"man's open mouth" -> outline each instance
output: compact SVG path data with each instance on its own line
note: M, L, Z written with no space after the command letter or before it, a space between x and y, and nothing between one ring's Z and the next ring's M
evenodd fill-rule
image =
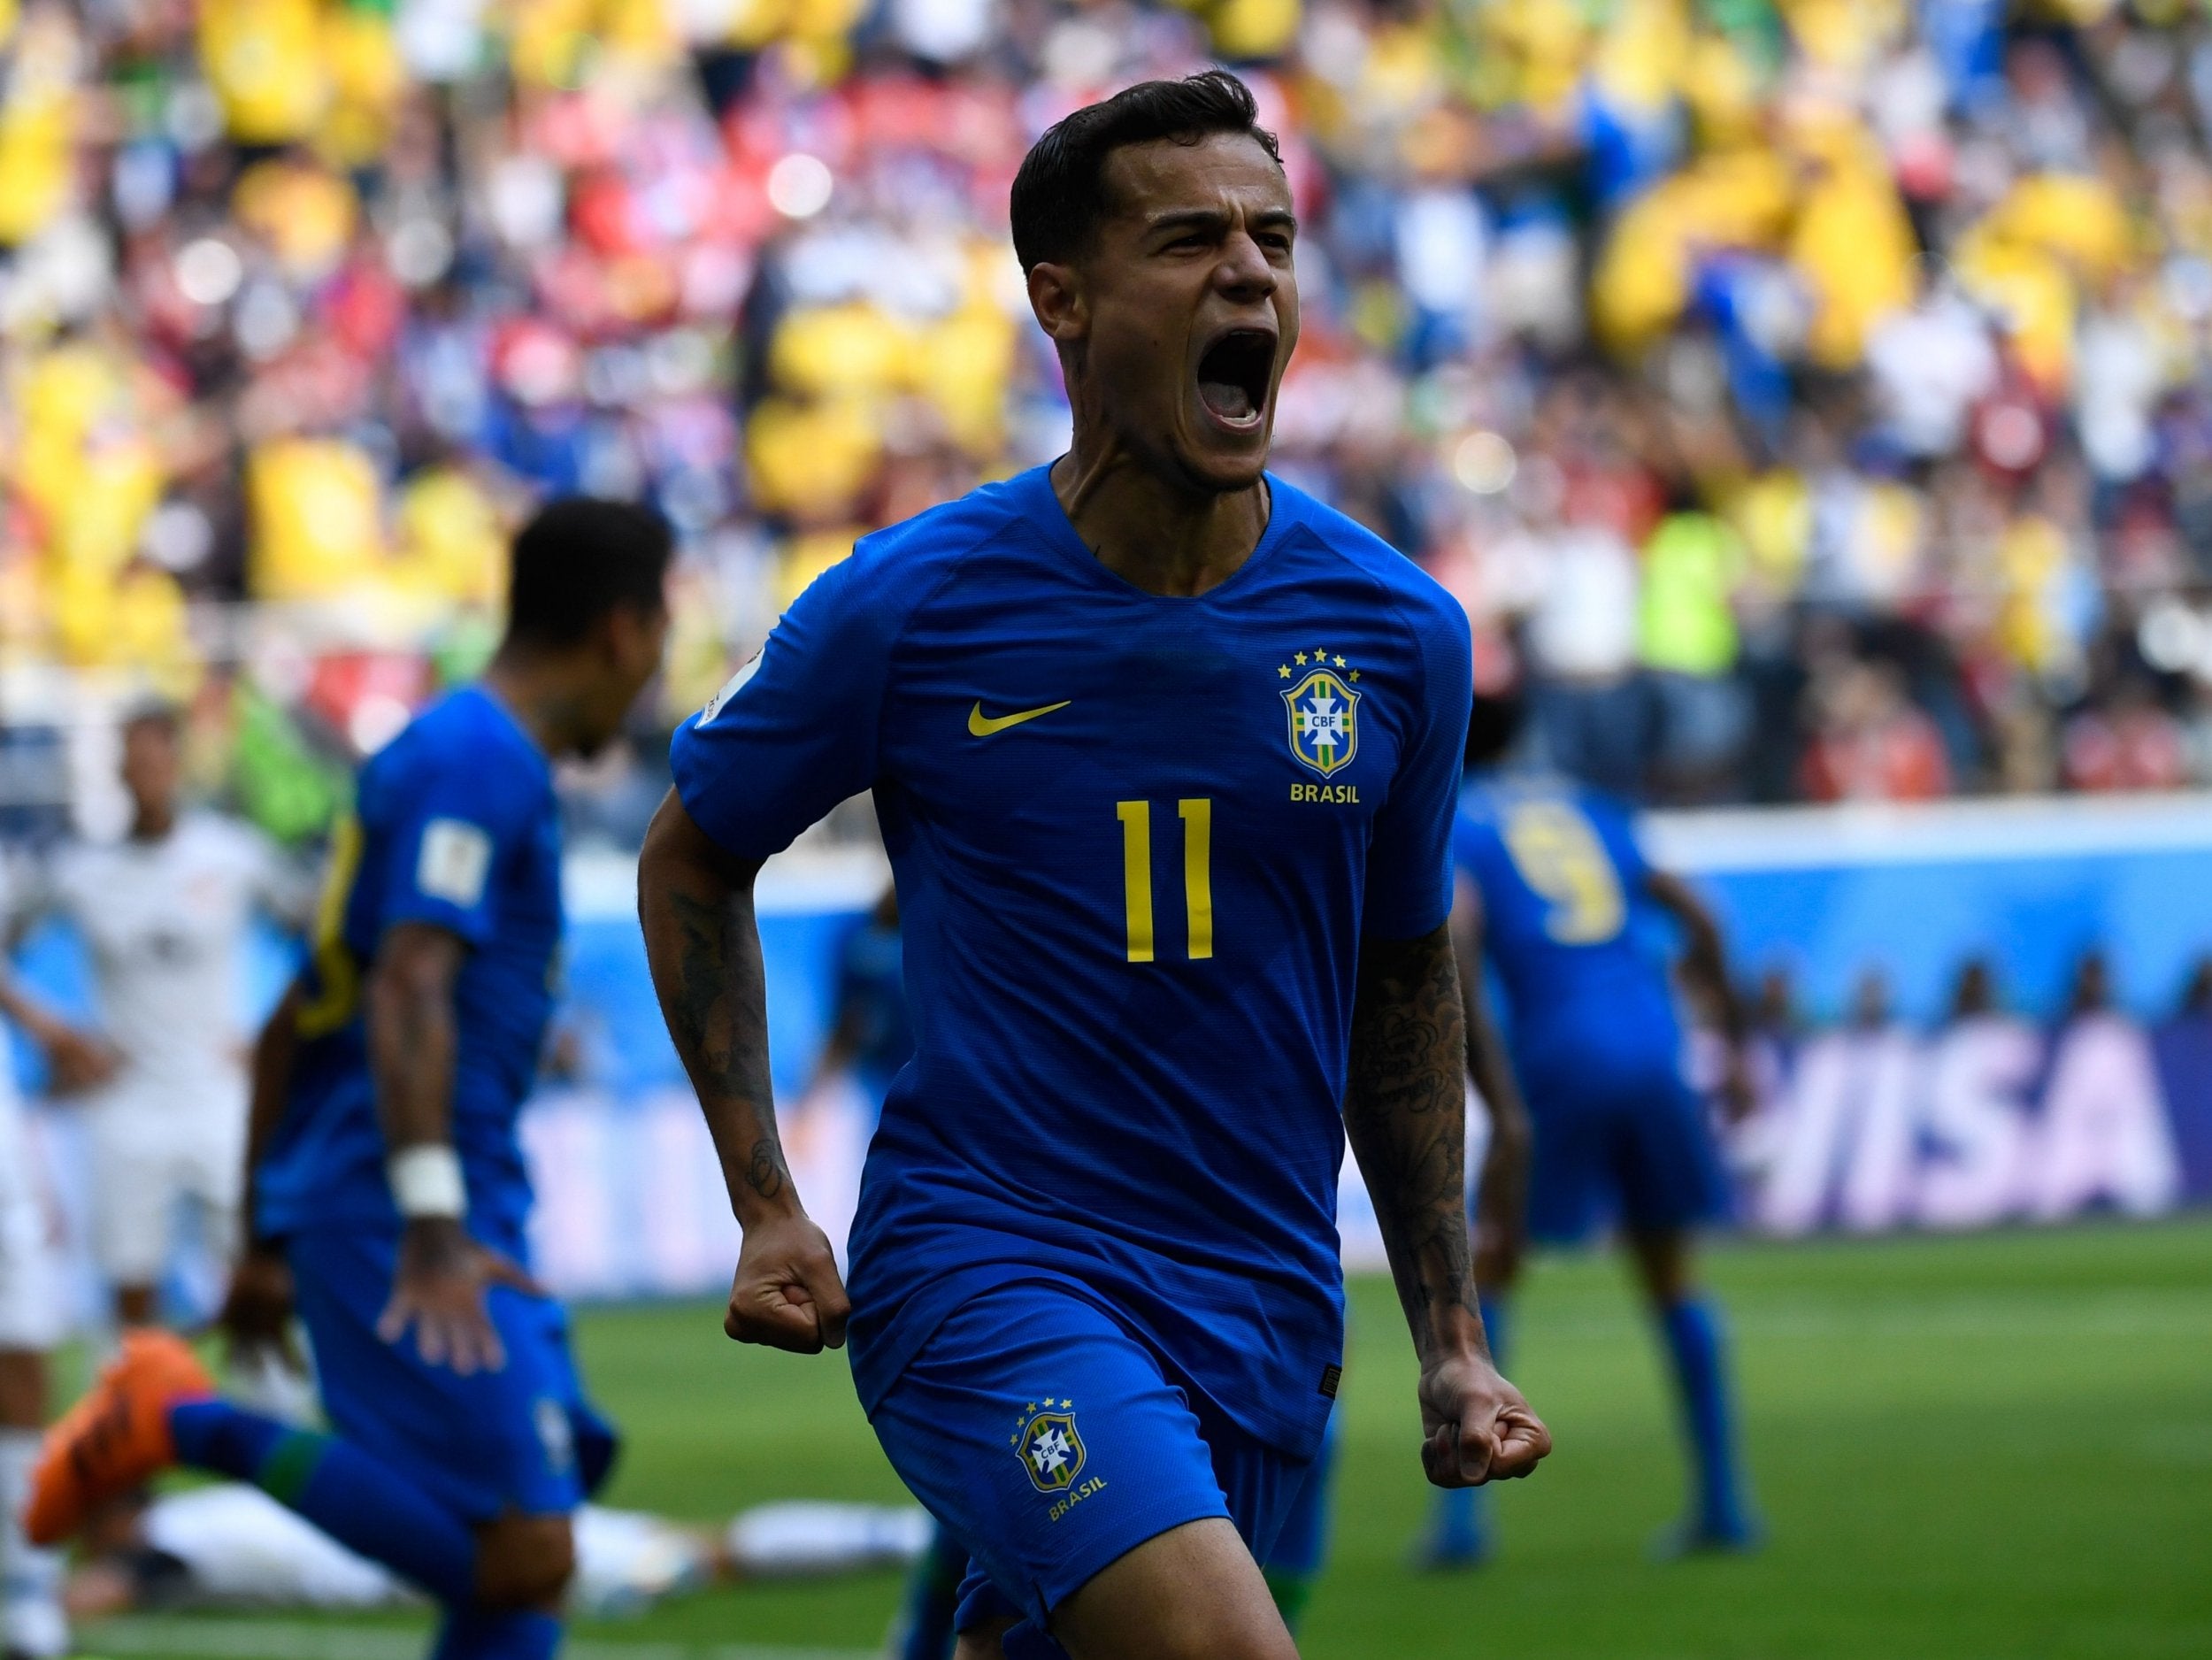
M1273 334L1262 329L1235 329L1224 334L1205 350L1197 369L1200 398L1210 413L1229 427L1248 427L1260 422L1272 380L1277 342Z

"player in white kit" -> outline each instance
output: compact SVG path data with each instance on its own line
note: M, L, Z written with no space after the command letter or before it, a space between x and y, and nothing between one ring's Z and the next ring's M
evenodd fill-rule
M46 1410L46 1353L60 1337L60 1307L48 1220L39 1194L6 1045L0 1041L0 1644L9 1659L42 1660L66 1651L66 1631L58 1602L59 1558L56 1553L34 1550L23 1536L20 1521Z
M52 1219L17 1090L7 1030L0 1026L0 1648L9 1660L46 1660L66 1651L67 1632L59 1601L61 1558L54 1552L34 1549L24 1537L20 1521L48 1410L47 1354L62 1336L63 1311ZM57 1088L81 1087L111 1071L111 1061L99 1046L24 996L0 964L0 1013L44 1051ZM0 920L10 915L8 872L0 865Z
M54 859L41 899L45 909L67 916L85 937L95 972L102 1034L115 1053L114 1073L83 1099L93 1169L92 1247L97 1264L115 1287L117 1318L125 1325L150 1323L181 1206L196 1209L202 1240L219 1261L231 1257L242 1192L247 1096L245 1034L238 1004L247 930L257 910L293 926L303 919L310 890L259 833L219 814L180 811L181 761L179 716L168 705L147 704L125 720L121 773L134 812L128 837L112 844L74 843Z
M30 1149L4 1043L0 1043L0 1644L9 1659L41 1660L66 1651L66 1630L58 1604L59 1558L56 1553L34 1550L23 1536L20 1521L47 1408L46 1353L60 1337L60 1306L45 1209L36 1191Z

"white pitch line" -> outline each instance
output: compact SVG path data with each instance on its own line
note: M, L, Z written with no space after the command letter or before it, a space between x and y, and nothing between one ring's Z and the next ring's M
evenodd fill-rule
M1729 1325L1740 1336L1802 1338L1874 1336L1898 1339L2032 1339L2050 1337L2151 1338L2198 1337L2212 1333L2212 1298L2198 1291L2082 1298L1950 1298L1910 1304L1827 1305L1774 1308L1746 1297L1729 1311ZM1562 1314L1552 1318L1523 1320L1524 1331L1564 1341L1609 1341L1646 1329L1636 1313L1626 1310Z
M273 1620L180 1617L127 1617L87 1626L80 1635L85 1654L147 1656L156 1660L421 1660L428 1640L426 1632L399 1627L313 1624ZM634 1641L594 1638L570 1641L563 1648L564 1660L879 1660L879 1650L738 1644L697 1645L656 1641Z

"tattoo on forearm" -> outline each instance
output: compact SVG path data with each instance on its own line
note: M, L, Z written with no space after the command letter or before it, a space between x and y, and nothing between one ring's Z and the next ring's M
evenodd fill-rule
M752 993L745 970L748 954L732 938L732 908L726 896L709 899L673 891L667 896L680 938L675 983L668 1005L677 1041L703 1073L698 1081L719 1095L744 1100L761 1109L770 1105L759 1088L760 1061L765 1053L764 999Z
M763 1198L772 1198L783 1189L787 1173L780 1145L772 1131L755 1141L747 1166L746 1180L755 1192Z
M1417 1344L1426 1345L1435 1335L1439 1314L1472 1301L1464 1192L1464 1015L1448 928L1441 928L1417 941L1369 945L1363 952L1354 1007L1345 1125L1373 1198L1397 1287Z
M768 1070L764 990L757 934L729 890L718 885L699 892L668 887L662 891L666 908L662 927L648 929L664 1010L680 1057L690 1072L717 1141L733 1197L742 1187L763 1200L780 1197L788 1187L788 1171L780 1145Z

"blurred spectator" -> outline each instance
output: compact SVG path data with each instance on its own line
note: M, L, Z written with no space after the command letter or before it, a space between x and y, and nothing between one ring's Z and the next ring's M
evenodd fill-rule
M1802 763L1802 788L1809 799L1821 802L1921 800L1940 795L1949 789L1949 772L1939 734L1931 720L1906 699L1901 675L1891 665L1854 662L1832 670L1815 688L1816 729Z
M2185 738L2179 722L2156 703L2149 685L2142 680L2132 678L2120 681L2101 704L2081 711L2065 724L2063 741L2063 780L2070 788L2094 792L2173 789L2188 781Z
M1687 509L1671 513L1656 526L1643 549L1639 640L1640 661L1651 672L1657 698L1658 769L1668 794L1678 799L1707 799L1722 791L1745 742L1748 712L1746 693L1734 678L1740 637L1732 602L1746 571L1743 539L1728 522L1708 511Z
M1623 534L1583 496L1573 519L1531 524L1530 536L1538 562L1538 593L1529 619L1528 641L1535 682L1538 742L1548 762L1610 789L1630 794L1640 787L1646 758L1649 708L1645 686L1636 675L1638 574L1634 552Z
M1003 239L1004 191L1026 143L1061 113L1139 77L1236 63L1279 128L1301 219L1305 333L1278 420L1278 465L1364 519L1464 598L1484 686L1525 685L1551 758L1614 788L1676 802L2170 786L2211 774L2212 342L2212 19L2177 4L1512 0L231 0L75 5L21 0L0 23L0 724L40 730L120 703L136 682L206 701L227 726L233 790L295 834L335 803L326 769L390 732L393 708L480 659L498 598L503 532L539 494L572 488L651 497L681 533L678 631L658 721L698 703L804 584L871 528L1057 451L1068 416ZM602 780L610 834L638 792Z

